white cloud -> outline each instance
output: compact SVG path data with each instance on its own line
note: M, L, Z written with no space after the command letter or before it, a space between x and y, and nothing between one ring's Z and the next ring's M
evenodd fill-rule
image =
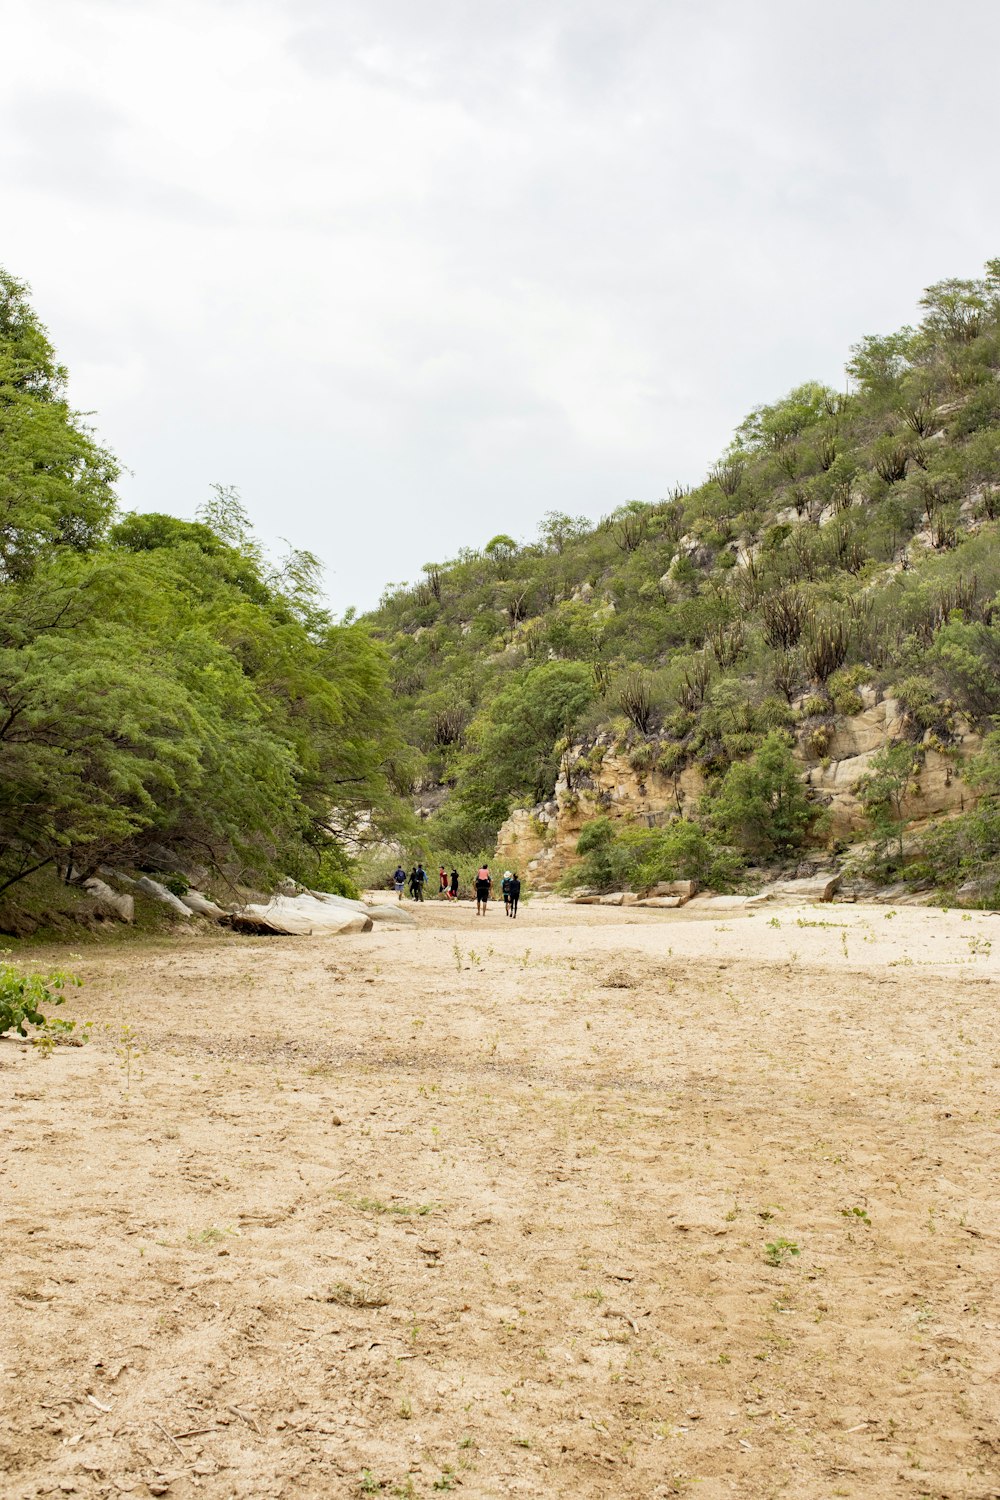
M525 535L551 506L597 515L628 498L652 498L703 473L748 407L812 376L837 381L851 340L910 318L922 285L944 274L971 274L1000 247L992 198L992 102L949 57L993 54L1000 39L1000 12L957 0L945 21L930 0L848 0L832 13L781 0L694 5L670 0L127 0L11 0L4 24L8 53L36 59L0 104L0 262L33 282L36 302L71 369L73 393L133 473L121 487L125 504L191 514L212 480L237 483L266 537L288 536L326 559L333 602L371 604L383 584L504 528Z

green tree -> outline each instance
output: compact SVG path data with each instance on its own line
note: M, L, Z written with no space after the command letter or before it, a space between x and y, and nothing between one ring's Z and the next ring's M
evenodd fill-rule
M494 697L486 710L474 720L468 732L472 750L461 764L455 796L476 828L490 827L494 833L507 816L514 801L526 797L535 802L551 794L559 762L558 743L571 735L575 724L594 696L593 677L588 665L575 662L546 662L512 678Z
M909 820L905 803L917 786L921 765L921 755L918 748L904 740L884 746L871 760L869 770L857 782L854 789L878 841L880 849L884 851L895 845L899 864L903 863L905 854L904 836Z
M706 799L706 812L711 825L726 840L750 857L765 858L801 847L818 817L818 809L809 802L798 768L793 758L788 735L776 729L767 735L754 755L729 767L716 792Z
M119 469L113 457L99 445L66 401L66 370L58 363L46 332L29 305L27 286L0 269L0 582L24 579L47 548L57 544L85 552L100 540L114 507L113 485Z

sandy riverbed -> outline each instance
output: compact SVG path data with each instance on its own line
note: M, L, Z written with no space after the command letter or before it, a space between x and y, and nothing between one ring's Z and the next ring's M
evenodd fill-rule
M366 1494L591 1497L975 1497L1000 1496L1000 1217L998 1203L1000 920L983 915L839 906L686 915L528 902L517 919L428 904L416 929L321 940L206 937L90 947L74 966L86 982L67 1009L94 1022L92 1043L44 1057L12 1040L0 1042L4 1134L0 1339L3 1495L336 1497Z

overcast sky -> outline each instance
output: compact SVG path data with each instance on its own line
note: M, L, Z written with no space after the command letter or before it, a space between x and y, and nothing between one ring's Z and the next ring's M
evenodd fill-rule
M981 0L843 0L831 8L790 0L196 0L0 0L5 64L0 110L0 264L32 284L35 303L71 372L71 396L123 461L122 505L191 516L214 480L237 486L265 540L289 539L320 554L334 607L373 605L384 586L503 530L527 540L548 508L597 517L628 499L656 500L676 482L698 482L747 410L809 377L839 384L851 342L914 319L922 286L948 275L974 275L1000 249L993 63L1000 54L1000 6Z

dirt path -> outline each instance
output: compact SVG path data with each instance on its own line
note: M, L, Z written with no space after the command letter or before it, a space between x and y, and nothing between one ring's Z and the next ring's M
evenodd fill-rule
M999 920L953 913L835 907L688 916L529 902L514 925L499 911L426 907L418 929L323 940L210 938L90 949L75 966L87 982L71 1009L94 1022L94 1042L45 1057L8 1039L0 1044L4 1134L0 1339L3 1495L344 1497L362 1494L593 1497L975 1497L1000 1496L1000 1219L997 1207Z

